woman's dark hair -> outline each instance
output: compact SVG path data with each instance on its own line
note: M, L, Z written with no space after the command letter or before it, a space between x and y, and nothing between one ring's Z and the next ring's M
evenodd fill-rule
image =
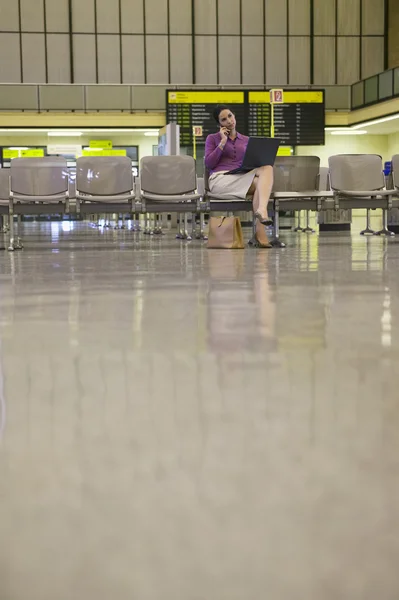
M222 111L227 110L231 111L232 112L229 106L225 105L219 105L217 106L216 106L213 112L213 116L217 124L219 125L219 116Z

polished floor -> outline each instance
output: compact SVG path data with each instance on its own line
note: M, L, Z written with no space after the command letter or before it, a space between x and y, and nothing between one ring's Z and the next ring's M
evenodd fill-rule
M24 252L0 253L0 600L376 600L399 599L399 239L361 238L357 233L316 235L284 234L289 246L283 250L208 251L200 241L178 242L170 235L150 239L131 232L99 231L86 225L53 224L27 225Z

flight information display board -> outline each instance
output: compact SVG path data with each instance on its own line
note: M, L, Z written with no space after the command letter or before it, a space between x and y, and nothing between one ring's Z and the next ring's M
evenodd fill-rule
M226 90L218 91L169 91L167 93L167 123L173 122L180 125L180 142L182 146L190 146L193 142L193 127L198 126L203 127L203 135L197 138L197 143L201 144L205 143L206 138L209 134L217 132L218 128L212 114L215 107L221 104L226 104L235 113L237 124L237 130L246 135L248 129L247 118L246 92L242 91L230 91Z
M269 91L252 91L248 90L238 91L221 90L217 91L167 90L167 123L173 122L180 125L182 146L191 146L193 142L193 127L198 126L203 128L201 137L197 137L197 144L204 144L207 136L211 133L215 133L218 129L212 115L215 106L219 104L225 104L230 107L236 116L237 124L237 130L244 135L263 137L270 137L272 132L272 109ZM274 105L274 136L281 140L281 144L285 146L310 145L325 145L325 113L324 90L288 90L284 92L283 103Z
M300 145L325 145L325 117L324 94L323 90L313 91L300 90L296 91L284 91L283 103L274 105L274 137L280 139L283 145L295 146ZM250 92L248 94L249 116L248 132L250 136L271 137L272 107L270 101L270 93L266 91L260 92Z

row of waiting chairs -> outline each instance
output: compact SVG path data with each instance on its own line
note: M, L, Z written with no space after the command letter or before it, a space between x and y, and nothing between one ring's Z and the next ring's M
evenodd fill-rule
M75 186L75 191L70 184L66 160L59 157L31 158L18 158L12 160L10 169L0 169L0 213L10 217L10 251L20 244L14 233L14 214L37 214L74 213L85 215L103 213L158 214L175 212L202 216L213 211L222 212L251 211L250 198L239 198L227 195L212 196L208 187L208 173L202 180L196 177L196 162L190 156L143 157L140 166L140 177L133 180L130 158L126 157L82 157L78 159ZM382 158L377 155L336 155L329 159L328 183L322 184L320 158L312 156L277 157L274 169L274 186L271 201L275 215L272 245L282 246L279 233L279 210L292 211L318 211L361 208L371 209L380 208L384 213L384 224L381 234L390 235L387 226L388 210L399 206L399 155L392 158L393 174L392 189L387 189L383 171Z

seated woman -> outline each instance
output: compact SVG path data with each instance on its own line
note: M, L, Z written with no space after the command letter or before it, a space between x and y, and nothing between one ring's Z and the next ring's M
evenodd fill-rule
M225 104L215 107L214 117L221 130L217 133L209 135L206 140L205 153L205 164L210 173L209 184L210 192L216 194L228 194L240 198L253 197L253 209L256 220L256 246L261 247L270 247L264 226L272 223L268 216L268 204L273 185L273 166L266 166L247 172L226 175L225 172L241 167L249 138L236 131L236 120L232 111Z

